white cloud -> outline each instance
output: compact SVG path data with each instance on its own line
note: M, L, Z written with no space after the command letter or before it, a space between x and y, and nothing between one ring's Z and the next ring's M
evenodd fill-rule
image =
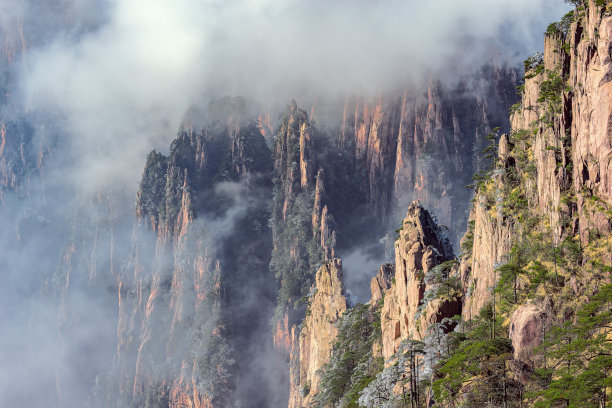
M517 61L541 46L541 33L548 21L558 18L566 7L558 0L529 1L445 0L430 2L403 0L274 1L270 0L196 1L135 0L104 3L87 0L97 7L104 24L79 36L57 34L71 31L70 27L49 32L43 47L34 47L23 65L21 84L26 105L33 111L50 111L61 118L79 172L73 172L75 185L95 188L119 183L134 190L147 152L153 147L163 148L174 134L185 111L192 102L226 94L241 95L269 103L309 94L332 95L344 92L362 93L379 92L417 80L426 72L437 71L443 76L451 76L467 66L478 65L495 46L500 55ZM92 16L86 17L67 19L66 24L80 24ZM79 17L82 8L71 13Z

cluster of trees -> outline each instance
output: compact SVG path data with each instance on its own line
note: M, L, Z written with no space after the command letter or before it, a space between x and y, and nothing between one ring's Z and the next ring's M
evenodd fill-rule
M532 394L535 400L534 408L550 408L560 406L582 408L604 408L612 406L610 391L612 387L612 284L605 284L586 303L577 308L572 318L561 320L550 328L544 339L543 343L536 352L542 356L544 363L535 371Z
M277 303L277 319L288 306L295 307L295 302L307 294L313 281L315 272L322 258L320 246L313 232L312 219L314 200L313 179L310 185L303 188L300 181L300 149L307 146L300 146L300 128L305 126L311 134L312 139L316 137L316 130L308 119L307 113L291 104L280 117L280 123L275 133L275 176L273 180L273 206L271 222L273 232L274 246L272 253L271 266L279 283L279 291Z
M337 148L332 137L318 127L306 112L292 103L280 116L274 138L275 148L274 158L275 170L273 181L273 207L271 219L274 241L271 266L279 282L279 294L277 304L277 317L287 309L294 309L297 301L307 294L313 282L316 271L324 257L318 229L312 223L316 177L323 177L324 194L322 204L328 207L327 224L337 233L338 241L334 243L336 248L351 245L358 245L374 236L373 231L379 232L383 230L380 220L367 209L365 197L359 186L359 179L345 154ZM300 162L302 158L310 168L312 175L307 186L301 186ZM304 129L310 138L300 145L300 133Z
M377 307L372 307L368 305L359 304L346 311L342 318L338 320L338 334L330 362L321 369L320 374L321 378L320 389L315 398L315 407L340 407L344 408L359 407L361 393L376 377L382 369L383 362L381 357L373 356L373 344L381 339L380 312Z

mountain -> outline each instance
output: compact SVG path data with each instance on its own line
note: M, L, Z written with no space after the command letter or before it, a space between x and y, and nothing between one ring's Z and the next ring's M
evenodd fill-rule
M1 320L12 330L0 343L0 361L11 369L0 375L0 406L182 407L490 407L607 407L610 403L611 249L611 69L612 8L607 0L572 1L577 9L547 28L543 52L526 60L523 84L518 68L500 62L474 60L470 71L452 78L427 76L423 82L373 96L348 95L290 100L283 109L269 109L241 97L222 97L188 110L171 142L146 154L136 196L123 184L77 186L78 164L89 159L85 150L64 140L65 127L16 103L13 63L27 56L28 34L21 25L3 27L5 40L0 117L0 232L3 276ZM101 140L82 139L94 150L106 151ZM98 28L83 24L84 33Z
M301 375L293 381L290 406L337 406L392 407L396 406L545 407L561 406L600 407L609 405L610 333L612 294L610 259L611 198L610 173L611 138L610 27L610 4L589 0L547 28L543 53L525 60L525 82L521 89L521 100L511 108L512 131L499 137L493 131L484 154L496 156L492 163L474 176L472 207L459 258L454 257L445 234L419 202L412 204L395 240L395 266L384 266L372 282L372 302L349 309L327 333L325 348L334 350L326 361L316 361L319 378L313 396L310 377ZM307 350L299 349L298 372L304 364L312 372ZM317 317L308 316L301 326L307 335ZM390 285L383 275L383 270L394 275ZM351 331L351 327L362 328L365 338ZM357 320L356 314L375 316ZM309 305L318 301L311 296Z

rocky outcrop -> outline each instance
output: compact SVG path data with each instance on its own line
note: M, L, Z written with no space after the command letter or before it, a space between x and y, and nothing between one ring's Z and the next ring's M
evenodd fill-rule
M294 342L291 358L291 384L289 408L308 407L319 389L320 375L316 372L329 362L337 332L336 322L349 306L345 293L342 278L342 262L338 259L330 259L317 271L314 292L309 298L308 307L304 321L299 329L295 325L292 331Z
M449 227L447 232L453 244L465 228L467 203L470 195L463 186L469 183L472 174L482 166L481 157L473 152L482 150L484 137L493 126L500 125L509 128L506 109L515 99L516 70L505 67L485 67L476 73L459 81L455 86L444 85L430 78L425 95L422 88L407 89L400 95L386 95L373 100L362 98L349 98L345 102L337 138L330 138L313 124L312 118L293 101L281 115L275 137L275 207L273 215L274 245L273 265L281 283L281 308L305 295L301 291L311 283L315 264L321 259L337 257L336 247L349 247L359 240L367 240L377 228L379 234L400 219L399 215L413 200L420 199ZM299 235L303 232L314 237L312 243ZM311 225L302 225L305 215L311 219ZM288 338L288 330L276 338ZM297 320L289 322L288 328L301 319L297 315Z
M269 217L267 198L271 192L268 183L272 166L270 154L256 124L246 119L243 100L226 98L208 106L208 126L200 132L182 131L171 145L169 158L154 152L149 155L138 195L136 212L139 221L135 228L130 268L124 268L119 279L119 320L117 330L118 340L114 366L109 376L115 379L96 395L108 395L96 402L101 406L115 406L121 401L149 406L194 407L229 406L255 392L248 384L235 391L234 382L248 383L240 375L251 377L256 364L252 362L250 347L265 347L265 341L253 340L268 325L273 301L273 278L267 274L271 247L270 230L266 228ZM267 396L259 394L253 403L265 405ZM247 381L255 388L262 387L259 379Z
M467 296L463 310L463 318L470 321L472 317L477 316L481 308L490 300L492 291L496 283L495 268L503 261L510 250L512 241L512 228L505 220L503 215L496 209L491 209L486 197L477 194L469 219L471 229L469 233L472 244L471 255L462 260L463 280L466 287Z
M389 358L397 351L402 340L409 339L419 340L425 337L428 327L433 323L441 321L445 317L451 317L460 312L460 303L456 298L424 304L423 300L426 292L430 288L428 284L428 276L436 266L446 261L453 260L454 256L449 241L434 221L430 213L418 203L411 204L395 244L395 271L394 282L386 293L381 313L381 320L383 344L382 354L385 359Z
M577 208L579 216L580 236L583 244L589 241L589 232L608 236L612 230L612 222L605 212L597 209L592 197L607 203L612 202L612 58L610 51L612 46L612 17L603 11L603 7L595 6L595 0L588 0L589 6L584 18L572 24L568 35L570 47L568 84L572 88L571 109L572 114L571 127L573 174L573 188L577 195Z
M470 183L470 175L482 167L481 159L470 152L482 150L484 138L493 126L502 126L505 130L509 129L506 109L515 101L514 86L518 81L518 73L513 69L487 66L473 76L462 79L456 87L444 86L430 78L424 97L422 89L406 89L400 97L385 96L373 101L358 99L346 100L338 142L339 149L354 167L355 175L372 211L382 220L397 219L412 201L419 200L435 214L442 224L449 226L451 239L455 242L465 227L466 203L469 198L462 186ZM474 87L478 90L475 94L471 91Z
M276 133L275 169L279 178L279 183L283 189L282 216L286 221L293 201L301 189L307 189L314 185L314 174L311 174L314 163L308 161L312 160L313 140L311 136L312 128L306 112L298 108L296 101L291 101L282 117L280 126Z
M275 134L274 173L275 171L272 221L273 243L272 266L280 283L280 295L277 307L277 314L275 336L275 344L280 353L287 355L290 335L289 328L302 320L304 309L296 305L297 301L307 294L303 291L313 283L316 265L335 256L336 237L335 226L327 204L330 200L328 193L326 163L325 156L326 136L321 133L311 121L308 114L297 106L296 101L291 101L284 112L280 116L280 122Z
M511 339L514 352L514 360L524 367L534 368L538 362L534 360L533 350L537 347L541 345L549 322L549 313L540 305L531 303L519 306L512 314L510 318L509 333L509 338Z
M598 257L603 264L611 262L605 236L609 236L612 226L609 216L609 204L612 200L610 176L612 159L611 123L612 119L612 62L609 54L612 38L612 19L602 7L589 0L586 12L565 16L564 22L550 27L545 40L544 53L526 61L526 74L521 103L516 106L511 118L512 131L508 138L502 137L499 146L499 162L489 183L477 193L470 217L469 241L474 243L461 267L468 297L463 317L470 320L491 297L491 288L496 282L495 268L504 262L517 237L526 232L520 230L525 220L517 224L517 211L506 208L515 204L522 194L524 201L519 206L528 211L531 217L539 223L539 228L553 247L558 247L566 237L579 236L582 246L594 241L591 257Z
M372 278L370 286L371 288L371 298L369 303L374 306L378 304L383 298L385 294L391 287L394 278L395 272L395 264L383 264L377 272L376 276Z

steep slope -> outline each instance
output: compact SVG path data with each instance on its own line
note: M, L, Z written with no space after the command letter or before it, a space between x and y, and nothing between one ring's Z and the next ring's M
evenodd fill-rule
M610 196L607 184L610 149L610 89L606 74L610 69L610 20L605 7L591 0L548 28L544 54L526 60L526 80L521 103L513 107L512 133L499 139L497 159L493 168L476 176L476 194L467 233L462 242L463 255L458 272L464 291L463 321L456 331L441 337L436 350L419 349L425 361L432 356L439 360L433 373L433 390L438 406L462 404L477 407L493 403L502 406L601 406L606 404L606 373L612 363L607 357L611 298L608 283L610 279ZM559 368L569 357L567 353L573 353L571 367ZM422 337L414 335L401 337L412 342ZM376 390L373 386L364 395L364 402L371 401L367 394ZM590 146L597 146L597 160ZM586 120L584 106L589 108Z
M476 73L461 79L457 85L445 84L430 78L426 89L406 89L400 97L382 97L373 102L357 99L346 100L338 141L340 148L354 167L355 175L371 209L382 220L400 221L407 206L414 200L419 200L432 210L442 223L450 228L451 239L455 241L465 227L464 204L469 198L462 186L467 185L472 174L483 166L482 158L472 152L480 152L485 137L492 127L510 128L504 110L515 101L514 87L518 80L518 73L510 67L484 66Z
M609 178L611 150L612 96L610 55L612 18L605 2L588 1L580 4L559 23L551 24L547 31L544 52L527 60L524 90L521 103L516 105L512 117L513 133L500 139L497 164L476 186L477 193L468 233L464 239L465 256L461 264L468 300L463 314L469 325L492 326L490 334L509 338L509 348L497 351L502 360L512 361L512 373L518 383L503 373L504 395L466 391L461 382L450 385L451 356L442 368L443 376L439 381L441 397L448 402L469 399L475 406L487 396L509 406L516 404L565 404L569 406L606 406L605 377L612 363L607 357L611 299L609 286L612 246L610 235L612 222ZM481 376L482 387L501 385L491 377ZM562 370L558 366L568 357L565 353L573 353L572 366ZM504 362L497 369L497 375L507 369ZM583 342L582 346L570 345L576 339ZM522 396L526 389L531 393L528 397ZM589 376L588 387L582 380Z
M148 407L202 406L231 406L247 396L258 404L270 404L267 379L255 376L252 370L261 370L254 361L253 353L265 351L265 338L260 331L265 330L273 302L274 284L267 272L271 238L267 227L269 190L270 154L256 125L245 118L243 100L227 98L209 106L208 126L200 133L182 132L172 144L169 157L153 152L149 155L141 184L136 211L140 222L136 225L130 266L123 271L119 284L119 308L118 343L114 367L96 391L100 406L143 404ZM235 389L235 383L241 383L241 390Z
M483 185L478 195L470 218L473 222L473 236L472 257L470 261L472 289L467 312L474 316L489 298L488 289L495 281L494 266L502 261L510 251L512 243L535 227L541 230L549 246L558 247L567 239L573 240L578 233L581 246L593 245L605 247L611 226L607 208L612 200L610 182L610 158L611 152L610 129L612 86L608 78L610 70L610 21L603 8L590 1L588 6L565 17L563 22L549 26L543 56L526 62L527 71L522 99L512 116L513 130L509 137L503 137L499 144L500 163L493 175L493 181ZM533 219L530 226L526 221L527 216Z
M591 0L577 3L577 9L547 29L544 53L528 59L521 102L512 107L512 131L507 135L490 134L489 146L483 145L485 156L496 150L491 166L485 166L473 177L475 194L459 261L454 261L452 253L423 208L411 205L396 242L395 279L383 295L384 275L374 278L372 296L384 301L380 317L381 331L367 349L358 351L359 346L346 341L345 326L351 309L337 322L338 334L330 361L321 372L314 406L415 407L563 406L600 407L609 405L609 373L612 368L610 341L612 318L612 263L610 173L612 121L611 68L612 10L609 2ZM376 353L383 355L386 364L371 370ZM380 176L385 167L373 167Z
M291 358L291 388L289 402L289 407L296 408L311 405L313 398L319 391L319 370L328 363L332 354L334 342L337 335L336 323L349 306L345 293L342 281L342 262L337 259L332 259L324 264L317 272L313 294L309 297L306 316L300 328L292 327L293 343Z
M457 279L450 278L450 269L456 264L448 239L427 210L416 201L410 207L395 245L396 265L383 265L371 282L371 301L365 305L360 304L347 308L341 280L342 274L338 272L340 262L335 260L321 268L317 274L317 285L309 301L307 315L301 325L293 327L292 376L289 407L323 406L357 406L357 402L365 387L373 383L379 391L384 389L385 395L378 398L375 403L385 400L399 403L399 398L394 397L395 383L377 381L380 375L400 381L397 365L406 359L406 339L422 339L433 334L428 329L461 312L461 293ZM452 324L444 327L444 331L452 330ZM327 278L331 271L332 279Z
M447 238L433 220L429 212L418 203L413 203L409 208L395 245L395 271L394 282L385 294L384 302L381 312L381 320L383 343L382 356L388 360L398 351L401 341L405 339L421 340L425 337L427 329L434 323L438 323L444 318L460 313L461 305L454 288L450 288L446 299L441 298L437 293L440 281L448 279L448 270L434 269L439 265L455 258ZM432 299L425 299L426 294L430 296L432 292L436 292Z
M303 318L303 308L295 307L294 303L305 295L312 284L317 265L320 260L349 253L356 248L369 248L383 260L384 245L380 239L390 227L403 218L403 212L414 199L421 199L448 227L448 234L453 244L465 226L469 192L463 187L470 182L471 174L484 166L486 161L480 152L484 146L485 135L495 126L510 127L505 111L515 99L514 90L517 74L513 68L487 66L453 86L430 79L428 89L406 89L401 96L382 96L374 101L358 98L346 99L339 128L325 123L319 125L293 101L280 116L275 136L275 185L273 219L274 248L272 266L280 283L275 342L288 356L290 340L290 328ZM383 243L392 240L390 235Z

